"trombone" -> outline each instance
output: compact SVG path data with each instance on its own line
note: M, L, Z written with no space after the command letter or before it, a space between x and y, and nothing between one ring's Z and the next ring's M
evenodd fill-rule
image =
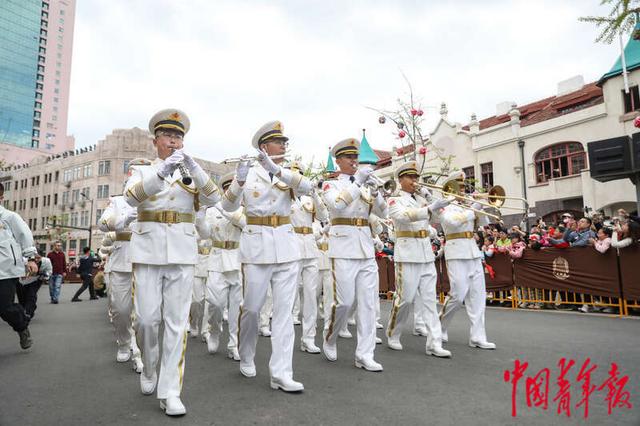
M462 204L456 204L460 207L491 218L499 222L502 222L502 216L499 210L499 206L492 204L489 202L482 202L477 200L472 197L460 195L461 189L460 184L455 181L449 181L444 186L432 184L416 182L416 185L438 190L442 193L443 197L454 196L457 200L475 203L498 210L498 214L489 213L483 210L476 209Z

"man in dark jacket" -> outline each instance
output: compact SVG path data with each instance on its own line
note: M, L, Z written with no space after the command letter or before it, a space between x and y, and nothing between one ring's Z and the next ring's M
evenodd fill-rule
M77 271L82 280L82 285L70 301L74 302L78 302L82 300L79 297L85 289L89 288L90 298L92 300L98 299L95 293L92 281L93 264L100 262L100 259L92 256L89 247L85 247L83 250L83 255L80 259Z

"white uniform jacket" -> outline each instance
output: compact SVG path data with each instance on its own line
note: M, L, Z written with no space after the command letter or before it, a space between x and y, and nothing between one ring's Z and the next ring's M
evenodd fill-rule
M125 186L124 197L130 205L138 208L138 221L131 225L132 236L130 250L131 263L163 265L172 264L188 264L195 265L197 261L197 237L194 222L168 223L141 221L142 212L157 212L168 211L195 215L198 204L212 205L221 199L217 187L204 171L191 177L193 181L188 187L182 183L180 172L176 169L172 176L162 179L157 174L157 166L163 160L157 159L149 165L132 166L130 176Z
M268 172L257 163L250 169L244 185L240 186L235 179L225 193L222 202L222 207L229 212L237 211L242 202L247 217L290 216L293 197L308 193L313 188L308 178L286 169L281 169L281 177L270 177ZM258 225L251 225L247 224L243 229L240 240L240 262L244 263L263 264L283 263L300 260L299 244L291 224L285 224L277 227Z
M445 234L444 255L447 260L458 259L473 259L482 258L483 255L479 249L475 240L472 235L478 225L481 225L487 222L484 216L479 216L477 222L475 213L456 204L451 204L438 212L434 212L434 216L441 225ZM465 233L469 233L470 238L461 238L451 239L446 236L453 234Z
M132 267L129 255L129 250L130 242L122 238L128 234L130 239L130 230L128 226L125 227L125 221L130 211L135 209L129 205L123 196L111 196L109 204L99 219L99 229L103 232L116 232L112 236L113 242L109 256L109 259L105 268L105 272L132 272Z
M388 201L389 211L389 216L393 222L395 235L394 260L399 262L422 263L433 262L435 258L432 248L430 236L432 231L429 222L430 214L427 205L427 200L415 193L413 198L411 193L400 190L397 196L390 197ZM419 235L419 237L411 237L397 236L407 232L414 233Z
M8 210L0 205L0 279L18 278L26 275L26 260L35 256L36 252L33 237L31 231L25 222L18 214Z
M314 218L324 222L328 220L328 212L326 206L314 192L314 197L308 196L303 196L295 199L292 205L291 220L294 228L305 228L313 231L308 233L296 233L300 244L299 250L303 259L312 259L317 258L319 254L315 237L313 232Z
M208 208L202 221L197 221L198 231L202 238L210 239L213 243L208 257L206 263L207 270L221 273L240 270L239 253L239 248L221 248L212 246L217 242L221 243L228 242L239 244L242 230L246 224L246 218L242 208L237 209L234 213L230 213L224 210L218 205Z
M353 219L352 218L368 220L371 213L383 218L387 218L387 206L381 194L376 197L372 197L369 188L364 185L360 187L350 181L350 175L340 174L338 179L325 182L323 187L324 193L324 199L332 222L337 218ZM334 258L360 259L375 258L372 231L370 227L364 226L336 225L332 224L329 234L329 257Z

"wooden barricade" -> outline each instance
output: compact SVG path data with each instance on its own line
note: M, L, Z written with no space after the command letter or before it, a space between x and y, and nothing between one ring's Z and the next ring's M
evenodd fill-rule
M624 314L628 316L628 308L640 309L640 245L633 247L627 247L619 251L619 264L622 287L623 304Z

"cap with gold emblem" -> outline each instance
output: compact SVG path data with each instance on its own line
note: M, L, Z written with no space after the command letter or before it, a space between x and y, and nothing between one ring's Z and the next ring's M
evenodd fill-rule
M233 180L235 177L235 171L233 171L225 174L219 177L218 182L217 182L219 187L221 188L226 184L230 184Z
M290 170L300 172L298 173L303 174L306 172L306 168L300 161L296 160L292 160L285 165L285 168L290 169Z
M281 140L288 141L288 137L284 136L283 132L284 130L283 124L279 121L270 121L262 126L255 134L252 140L252 146L257 149L259 149L260 144L276 140Z
M331 153L335 158L337 158L342 155L358 155L359 153L360 142L356 139L352 138L348 138L339 142L332 148Z
M176 130L186 135L190 128L190 121L187 115L183 111L176 109L166 109L156 113L149 122L149 130L153 135L158 130L165 129L172 130Z
M402 164L396 169L395 174L396 179L399 179L400 177L413 175L418 177L419 175L417 168L417 163L414 161L409 161Z

